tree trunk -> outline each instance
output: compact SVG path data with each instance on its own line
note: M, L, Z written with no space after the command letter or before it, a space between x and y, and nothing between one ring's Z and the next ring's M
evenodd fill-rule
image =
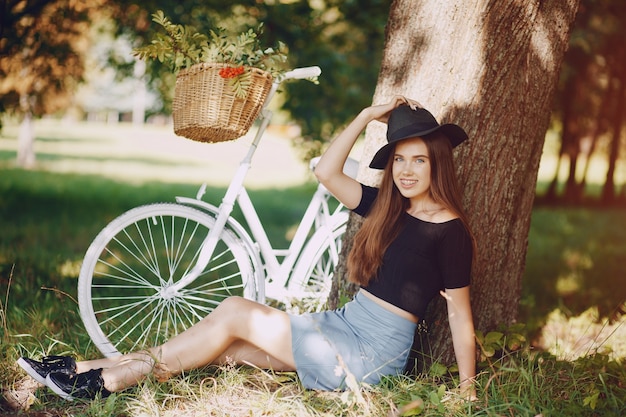
M32 116L30 112L26 112L20 125L18 136L17 165L22 168L30 168L34 166L35 162L34 139L34 130Z
M616 78L612 81L617 84L614 89L616 96L616 103L614 111L612 115L612 126L610 136L610 140L608 160L608 167L605 182L602 189L601 200L604 205L612 205L616 200L615 179L614 179L619 152L623 122L623 116L626 105L626 85L623 78ZM626 66L623 65L622 76L626 75Z
M375 103L387 102L394 94L402 94L417 100L443 123L452 121L464 127L471 139L458 148L455 155L459 180L465 192L464 201L478 245L478 251L473 271L472 302L476 328L485 331L501 323L510 324L516 320L527 246L527 241L540 157L551 110L552 99L579 0L555 0L447 2L436 0L396 0L392 3L386 33L386 42L380 74L374 98ZM439 300L430 306L426 319L430 324L429 337L434 357L446 363L452 360L453 354L444 301ZM385 141L384 125L373 123L368 126L359 177L365 183L376 183L376 177L367 167L372 155Z
M561 168L562 161L564 157L564 146L561 140L561 143L557 158L554 175L546 191L543 196L543 201L550 203L556 202L558 199L558 195L559 175Z
M136 58L134 65L134 78L135 90L133 96L132 125L140 127L144 125L145 119L147 99L147 91L145 81L144 79L146 70L146 65L145 61Z
M562 128L561 141L569 162L568 176L566 178L563 196L564 201L568 204L572 204L577 202L576 192L577 186L576 174L580 152L581 129L580 122L580 115L575 112L574 106L576 102L578 83L576 77L572 77L571 81L568 85L564 94L565 100L563 107Z
M577 201L582 202L585 198L585 191L587 184L587 178L591 165L593 155L597 146L599 134L597 128L595 128L591 136L592 137L587 140L590 141L586 144L585 159L582 171L581 178L577 185Z

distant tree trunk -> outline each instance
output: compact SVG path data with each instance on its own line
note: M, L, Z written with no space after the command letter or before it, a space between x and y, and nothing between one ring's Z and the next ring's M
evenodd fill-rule
M592 158L596 149L599 135L598 128L595 128L587 145L586 144L585 157L585 162L582 171L581 179L577 185L577 189L578 201L582 201L585 195L585 190L587 182L587 176L589 172L591 165ZM599 120L597 123L600 124Z
M591 167L592 158L597 148L600 137L610 130L610 118L606 110L613 107L613 102L616 101L615 94L612 93L611 82L608 87L602 89L602 93L600 97L600 104L595 112L595 116L593 122L593 127L591 131L591 137L587 152L586 151L587 156L580 185L581 191L583 193L586 186L588 172ZM613 78L614 69L610 69L608 76L609 79Z
M556 202L559 198L558 193L560 170L567 150L569 146L567 139L572 137L568 133L569 120L571 119L573 114L572 109L572 103L574 99L574 89L577 84L576 77L581 73L573 71L571 75L564 78L564 85L561 94L557 94L556 114L560 119L561 137L558 155L553 178L543 196L544 201L550 203ZM570 51L565 54L564 60L567 62L567 58L568 54L576 56L576 54Z
M552 98L558 79L559 71L579 0L555 0L447 2L436 0L396 0L392 3L386 33L386 43L374 103L386 102L395 94L402 94L417 100L442 122L453 121L465 127L471 139L456 151L457 172L465 193L465 204L479 245L473 273L472 302L477 330L489 330L501 323L513 323L517 317L530 221L540 157L551 110ZM453 356L445 306L441 298L430 307L426 318L431 324L430 337L433 355L444 362L450 362ZM363 182L375 184L378 176L366 167L375 150L384 143L384 126L375 122L368 126L359 177Z
M577 185L576 174L580 152L580 138L571 134L571 137L567 139L569 146L566 152L569 162L568 175L565 182L565 187L563 195L564 201L568 204L573 204L577 203L578 196L577 195ZM565 140L565 136L563 136L563 140Z
M576 174L580 152L580 141L581 137L580 116L575 112L574 108L576 104L577 93L579 85L579 77L572 77L564 93L565 101L563 105L562 130L561 140L565 155L568 157L569 163L568 175L565 182L563 197L566 203L575 203L577 198L576 194L577 186Z
M134 81L136 87L133 96L132 124L135 126L144 126L146 109L147 91L144 76L145 76L146 64L143 60L136 59L134 65Z
M602 191L601 199L603 204L613 204L616 200L616 194L614 177L619 153L621 134L624 122L623 117L626 106L626 84L625 80L626 74L626 65L621 64L621 77L616 77L612 80L617 85L612 89L616 97L616 104L612 114L611 140L610 144L608 160L608 167L605 182Z
M558 198L557 191L558 186L559 182L559 175L562 161L564 157L564 148L562 140L557 158L554 175L543 197L545 202L556 202Z
M36 158L35 159L34 142L34 130L32 116L31 112L26 112L20 125L18 136L17 165L22 168L30 168L34 166Z

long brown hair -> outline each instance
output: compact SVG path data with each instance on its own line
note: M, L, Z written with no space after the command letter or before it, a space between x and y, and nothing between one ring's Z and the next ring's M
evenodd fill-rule
M402 226L403 215L410 206L410 201L402 195L393 182L392 163L395 152L392 151L385 167L377 198L359 230L354 237L352 248L348 256L347 265L349 280L360 285L366 286L375 275L381 264L385 251L398 234ZM472 234L462 204L462 198L456 175L450 141L442 133L436 132L422 138L426 144L431 168L431 182L429 190L430 197L437 203L442 205L456 215L463 223L472 237Z

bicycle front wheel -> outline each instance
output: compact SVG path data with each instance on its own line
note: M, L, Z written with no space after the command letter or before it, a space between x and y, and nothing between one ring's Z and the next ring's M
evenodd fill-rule
M106 357L159 345L205 317L225 298L235 295L257 300L257 289L249 253L238 237L228 228L223 229L209 263L195 280L185 287L176 291L171 289L196 263L204 240L216 222L212 216L188 206L164 203L137 207L116 218L99 233L87 251L79 276L78 291L80 314L87 331L97 347Z

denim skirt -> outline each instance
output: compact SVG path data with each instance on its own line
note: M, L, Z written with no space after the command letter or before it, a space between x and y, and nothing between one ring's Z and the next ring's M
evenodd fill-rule
M338 310L298 315L290 315L292 338L292 347L295 360L297 373L303 386L308 389L331 391L347 389L347 378L353 378L358 383L377 384L383 376L399 374L403 371L412 345L416 324L382 307L359 292L354 299Z

